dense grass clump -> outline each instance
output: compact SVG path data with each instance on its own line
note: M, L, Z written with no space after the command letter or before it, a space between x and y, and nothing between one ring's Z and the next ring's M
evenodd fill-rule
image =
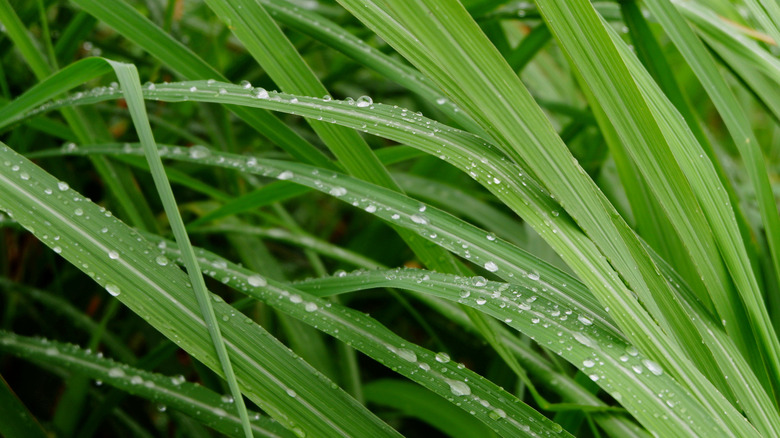
M0 434L8 437L175 436L371 437L672 436L780 437L780 219L777 199L780 152L780 9L772 0L641 1L536 0L533 4L492 0L69 0L0 0L0 216L4 239L0 267Z

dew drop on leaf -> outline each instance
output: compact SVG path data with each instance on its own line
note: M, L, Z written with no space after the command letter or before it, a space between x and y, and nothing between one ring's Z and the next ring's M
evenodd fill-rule
M118 296L121 292L119 287L117 285L110 283L109 283L105 285L105 288L108 293L113 296Z
M445 379L448 384L453 395L458 396L466 396L471 394L471 389L468 384L462 381L450 379Z
M258 275L253 275L247 278L247 282L252 286L257 287L262 287L267 285L267 281L262 277Z

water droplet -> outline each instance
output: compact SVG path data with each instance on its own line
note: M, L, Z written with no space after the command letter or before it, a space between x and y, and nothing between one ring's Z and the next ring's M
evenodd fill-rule
M398 356L405 360L409 362L415 362L417 361L417 357L415 352L409 349L402 348L398 348L395 352Z
M653 374L657 376L663 374L663 370L661 366L657 363L651 360L646 359L642 361L642 362L649 371Z
M258 275L253 275L247 278L247 282L252 286L257 287L262 287L267 285L267 281L262 277Z
M156 263L161 266L165 266L169 264L169 260L163 255L158 255L155 259Z
M257 87L259 88L255 88L254 93L253 93L255 98L261 99L265 99L269 97L269 95L268 91L263 88Z
M286 391L287 395L291 397L296 397L297 395L295 391L293 389L287 388Z
M642 373L643 369L643 367L639 365L633 365L632 368L635 373L640 374Z
M413 222L417 224L424 225L428 223L427 219L424 216L415 214L410 216L410 218Z
M65 182L61 181L57 183L58 189L61 191L65 191L69 189L69 185Z
M289 297L290 302L297 304L302 302L302 300L301 296L297 294L294 294Z
M120 288L116 285L111 283L107 283L105 286L106 291L111 295L113 296L117 296L121 293Z
M475 300L475 301L477 305L483 305L485 304L487 300L483 297L480 297Z
M365 207L365 211L369 213L373 213L376 212L377 208L375 205L367 205L369 206Z
M330 189L329 193L333 196L339 197L344 195L347 194L347 189L342 187L334 187Z
M435 360L440 363L446 363L450 362L451 358L450 358L449 354L448 354L444 352L440 352L435 355Z
M583 366L587 368L591 368L591 367L595 366L595 362L593 360L587 359L583 361Z
M179 375L177 376L171 377L171 381L173 385L178 386L182 384L186 381L185 377L183 375Z
M466 383L462 381L449 379L444 380L449 384L452 394L456 396L466 396L471 394L471 388Z
M540 275L537 273L533 272L529 272L527 275L528 279L532 280L533 281L537 281L540 279Z
M252 88L252 86L250 82L246 80L244 80L240 82L240 86L243 88L248 90L248 89Z
M484 264L485 269L491 272L495 272L499 269L497 265L492 261L489 261Z
M81 208L77 208L76 210L75 208L74 214L77 216L81 216L85 213L84 212Z
M189 157L192 159L201 159L210 156L210 150L204 146L200 145L194 145L189 148Z
M633 357L637 356L639 352L638 351L633 345L631 345L626 348L626 352L631 356Z
M292 171L286 170L282 172L277 176L277 179L282 180L288 180L294 177L294 173Z
M587 336L583 334L578 332L574 332L572 336L580 343L586 346L592 346L593 344L592 340Z
M304 310L307 312L313 312L317 310L318 308L317 304L312 302L307 302L304 307Z
M120 368L116 367L112 367L114 368L109 369L108 376L114 378L120 378L125 376L125 372Z
M115 260L120 258L118 257L120 257L118 252L113 250L110 250L108 253L109 258Z
M470 291L466 289L462 289L459 294L460 297L463 298L468 298L470 295Z
M496 235L492 233L486 235L486 239L490 241L495 241L496 239Z
M592 320L582 315L581 315L579 316L578 317L578 321L583 324L583 325L588 326L592 325Z
M471 278L471 281L474 286L478 287L482 287L486 285L487 285L487 281L484 277L480 276L476 276Z
M496 420L504 418L506 418L507 415L505 411L501 409L495 409L489 413L489 415L492 419Z
M20 174L20 178L23 180L28 180L30 179L30 175L29 174L25 172L21 172Z
M446 103L446 98L442 97L439 98L435 100L438 105L444 105L442 104Z
M54 252L58 254L62 253L62 248L60 246L56 246L52 248Z
M360 96L356 101L356 106L359 107L367 107L373 104L371 97L367 96Z

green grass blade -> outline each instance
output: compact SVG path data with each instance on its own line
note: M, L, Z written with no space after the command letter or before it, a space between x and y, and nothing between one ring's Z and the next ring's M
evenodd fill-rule
M148 162L153 179L178 245L181 249L186 268L202 314L225 377L227 381L240 417L245 436L252 437L251 426L243 397L234 373L221 331L198 263L195 256L175 199L160 158L146 113L145 104L137 71L134 65L111 63L122 87L126 102Z
M298 7L288 0L259 0L273 16L275 20L308 35L312 38L339 51L401 85L432 103L436 102L437 108L466 130L479 134L483 131L473 120L443 95L439 89L425 76L407 65L371 46L329 19L315 12Z
M283 283L268 279L265 285L254 285L257 274L223 259L202 249L198 254L201 263L211 265L209 275L219 278L228 278L227 284L248 295L272 306L343 341L387 366L432 390L473 415L502 436L533 436L540 433L567 436L559 427L546 418L486 379L440 355L405 341L365 314L316 297ZM167 258L177 259L181 253L170 245L164 245L163 253Z
M448 436L456 438L483 437L489 437L494 434L481 423L474 421L472 417L464 416L450 403L415 384L399 380L384 379L374 381L364 386L367 401L376 405L394 408L407 416L416 418L429 424Z
M262 6L252 0L208 0L207 3L223 21L230 24L232 30L247 49L282 90L295 94L318 96L328 95L327 91L296 50ZM400 190L395 182L365 141L354 130L325 122L310 119L309 124L350 174L385 187ZM415 235L399 229L398 232L424 264L440 271L456 272L457 268L453 266L448 254L429 244ZM356 103L362 106L370 106L370 99Z
M213 79L226 80L224 76L183 45L174 39L123 1L118 1L108 4L99 0L73 0L82 9L113 28L170 67L176 73L187 79ZM320 151L306 141L271 114L263 111L253 111L242 108L231 108L231 110L259 132L281 147L292 156L302 161L325 167L332 167L328 158Z
M57 313L61 314L69 319L73 325L81 329L87 333L94 333L100 330L99 324L79 310L71 303L55 295L42 290L34 289L8 279L0 277L0 292L9 295L18 295L22 300L36 302ZM108 331L104 331L101 336L101 340L110 351L120 360L127 363L131 363L135 360L135 356L132 352L116 335Z
M446 7L429 5L424 2L392 2L393 6L343 0L348 9L376 31L419 68L436 80L443 89L481 124L512 158L528 165L589 235L649 308L654 316L667 325L677 326L672 332L680 335L686 348L701 351L701 343L683 311L676 306L670 286L656 275L656 268L642 246L593 183L573 161L568 150L512 71L489 44L468 15L452 2L447 2ZM689 386L709 402L714 416L726 416L731 424L744 428L746 424L738 412L717 393L697 389L709 384L683 352L676 339L664 334L633 298L622 283L609 283L609 293L604 282L611 274L594 278L595 269L581 270L574 270L589 284L634 342L672 372L691 382ZM667 317L656 307L659 303L676 311ZM435 27L422 18L438 17ZM387 24L400 21L404 29ZM561 248L562 255L569 251Z
M112 192L115 196L122 211L134 225L150 230L154 229L155 224L149 207L128 170L97 157L92 163ZM37 79L42 81L59 73L54 72L43 56L37 49L29 34L7 0L1 0L0 5L0 19L6 27L6 31L23 56L25 61L30 65ZM99 140L106 140L107 133L99 131L100 123L90 123L82 112L71 109L63 109L62 113L68 124L82 143L90 143ZM66 78L67 83L67 75L58 75Z
M4 419L0 424L0 432L4 436L10 438L21 438L25 437L34 438L44 438L48 436L46 432L41 426L32 414L16 395L2 376L0 376L0 408L4 413Z
M748 118L721 75L713 59L673 5L669 2L652 0L647 3L653 14L659 19L665 30L696 74L724 121L742 157L757 197L774 266L775 275L780 279L780 217L767 173L766 164ZM711 219L720 246L747 312L754 336L761 340L759 347L764 359L764 365L769 372L775 393L780 392L780 343L774 332L755 278L749 264L740 239L735 238L732 224L728 215L732 210L724 211L709 214L713 216L719 213L724 223L721 227L730 231L729 236L719 237L716 219ZM727 249L733 247L740 249L734 254Z
M101 208L68 189L67 184L56 179L4 146L0 151L5 166L0 167L0 206L47 245L92 277L132 310L203 363L219 373L220 367L203 320L199 316L198 304L189 287L186 274L164 260L150 257L155 249L128 227L109 215ZM300 432L333 436L395 436L393 431L340 390L331 388L331 383L307 365L297 360L288 349L258 326L230 316L236 311L223 302L215 302L214 307L220 318L228 319L220 324L238 378L248 398L286 427ZM286 390L294 390L298 396L290 397Z
M81 374L127 392L181 412L220 432L232 437L243 436L241 419L232 413L234 407L232 403L225 402L220 395L202 386L185 381L183 376L170 377L131 367L97 355L74 346L48 340L41 340L20 336L5 332L0 332L0 349L35 363L60 366L75 374ZM252 436L261 437L293 437L293 434L265 416L253 413Z
M350 126L366 126L365 130L402 142L409 143L440 156L443 144L447 145L447 159L465 171L474 173L473 177L479 181L484 181L487 188L515 209L537 216L541 227L551 227L550 211L557 212L559 207L547 197L543 197L535 184L528 184L531 180L513 181L518 169L504 162L488 150L479 150L479 145L485 144L479 139L432 123L422 118L413 121L405 120L401 127L396 127L402 119L392 114L403 116L403 112L378 105L364 111L349 104L301 97L293 98L271 92L269 99L258 99L237 87L227 87L232 91L221 94L214 92L225 86L215 84L212 91L208 91L209 86L199 83L195 93L190 92L190 84L170 84L156 87L152 92L147 91L148 96L170 100L200 99L260 106L267 108L289 111L311 117L331 117ZM575 242L580 251L594 251L579 235L579 231L569 222L559 219L554 222L554 233L548 233L544 236L556 247L572 266L580 266L579 272L584 278L593 280L594 269L605 270L604 266L596 267L592 264L599 256L585 259L571 252L571 246ZM64 101L60 104L76 102L83 103L111 97L105 94L98 97L85 97ZM491 185L494 178L512 186L513 190L505 190ZM692 375L700 388L712 386L693 371ZM241 157L232 166L248 168L254 166ZM720 403L717 392L703 393L704 398L714 397L714 402ZM495 255L488 250L482 264L495 259ZM675 362L674 367L689 366L686 362ZM207 157L194 157L204 162L214 162ZM604 280L610 276L599 277L598 284L601 288ZM171 156L183 155L181 151L171 150ZM482 162L486 168L471 166L476 162ZM477 262L481 259L473 257L473 252L468 256ZM429 137L429 132L435 132L435 138ZM506 275L501 267L498 275ZM697 336L709 336L705 331ZM506 261L514 256L503 256ZM644 310L633 310L634 314ZM690 333L696 333L695 326ZM619 282L614 287L621 287Z

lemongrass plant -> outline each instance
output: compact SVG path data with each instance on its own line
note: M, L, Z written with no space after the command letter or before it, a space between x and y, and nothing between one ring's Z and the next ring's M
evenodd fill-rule
M357 436L703 436L780 437L780 341L780 220L776 192L779 154L780 10L773 1L639 1L536 0L534 4L489 0L274 0L0 1L3 30L0 77L0 207L5 240L0 288L3 304L0 344L0 432L7 436Z

